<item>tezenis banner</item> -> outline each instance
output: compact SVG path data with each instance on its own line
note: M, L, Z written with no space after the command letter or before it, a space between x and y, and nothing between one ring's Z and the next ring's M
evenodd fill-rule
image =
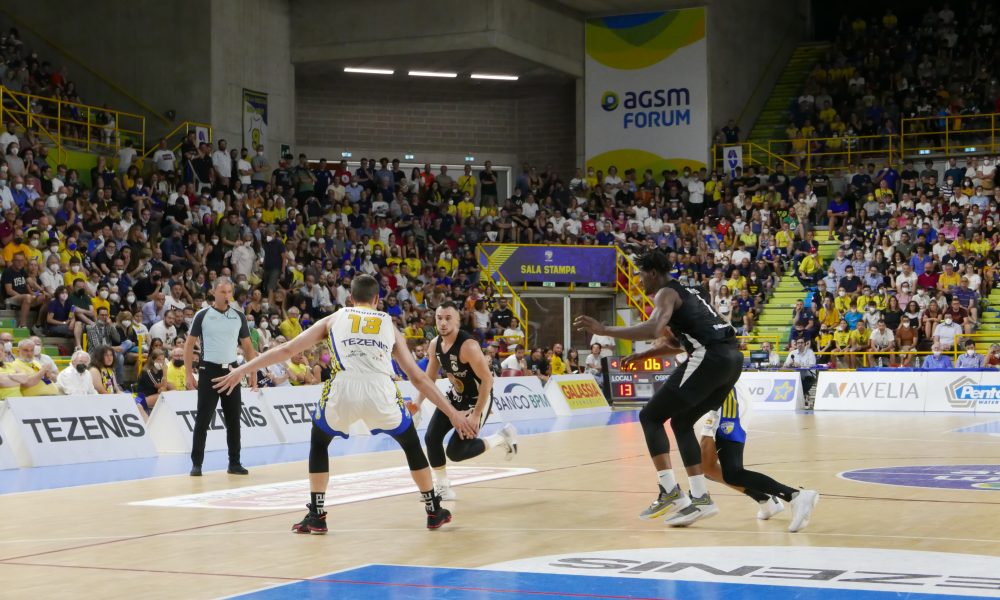
M587 19L585 49L585 151L588 166L606 172L614 164L623 178L625 169L636 168L639 182L644 169L651 169L656 179L664 169L702 168L707 160L709 136L707 44L705 34L706 15L704 7L680 10Z
M558 246L495 244L481 244L483 252L479 256L480 264L485 272L499 271L509 283L531 283L546 282L586 284L591 282L602 283L614 283L616 274L616 251L614 247L600 246Z

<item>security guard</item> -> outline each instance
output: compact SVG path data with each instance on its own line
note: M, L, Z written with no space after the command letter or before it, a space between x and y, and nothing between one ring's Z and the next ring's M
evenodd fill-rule
M246 360L252 360L256 355L250 340L250 333L245 315L230 305L234 287L229 279L220 276L215 282L212 291L212 303L195 315L184 349L184 360L187 376L187 388L198 390L198 403L193 436L191 476L201 476L207 432L221 398L226 431L229 457L228 473L245 475L249 472L240 464L240 417L242 405L239 386L221 396L214 388L212 380L225 374L237 365L237 347L242 346ZM193 367L195 338L200 340L201 353L196 382ZM252 388L256 388L256 377L251 374L250 383Z

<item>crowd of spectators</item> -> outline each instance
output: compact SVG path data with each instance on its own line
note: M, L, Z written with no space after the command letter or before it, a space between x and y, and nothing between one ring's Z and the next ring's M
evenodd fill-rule
M996 77L997 45L993 37L997 29L998 12L991 2L972 2L954 10L946 2L939 8L928 7L922 15L918 10L901 8L899 15L889 8L882 16L843 16L828 56L815 65L801 94L793 104L786 132L791 156L828 153L827 159L837 152L875 150L889 147L885 136L900 134L902 118L928 117L908 124L906 134L927 132L927 136L918 136L920 143L930 142L945 143L936 132L945 130L945 119L953 116L948 124L949 131L990 128L989 119L971 119L972 114L1000 112L1000 89ZM973 140L965 137L966 145L974 145Z

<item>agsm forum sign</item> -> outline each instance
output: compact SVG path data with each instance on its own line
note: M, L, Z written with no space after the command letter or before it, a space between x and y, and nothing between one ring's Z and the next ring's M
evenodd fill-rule
M707 50L705 34L705 8L689 9L588 19L586 29L585 87L586 92L585 137L587 164L605 172L610 165L616 165L620 173L631 166L641 172L649 167L657 177L666 168L702 167L707 157L709 140Z

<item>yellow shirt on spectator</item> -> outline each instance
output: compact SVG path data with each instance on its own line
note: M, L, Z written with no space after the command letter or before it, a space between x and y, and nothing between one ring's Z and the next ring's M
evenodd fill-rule
M464 199L458 203L457 208L457 212L459 217L463 219L467 219L473 214L475 207L474 203L470 200Z
M79 250L73 251L64 248L60 250L60 260L62 264L67 265L70 263L73 258L77 258L81 263L83 258L82 254Z
M845 349L849 346L850 342L851 332L847 331L842 331L838 329L838 330L834 332L833 337L837 348Z
M984 256L990 252L991 248L989 242L985 241L975 242L971 241L966 244L966 248L979 255Z
M166 363L165 375L164 376L167 382L171 384L175 390L186 390L186 369L184 366L176 367L171 360Z
M838 295L834 300L834 306L837 311L841 314L847 313L850 309L851 296L847 295L841 297Z
M398 265L402 264L403 260L401 257L395 256L391 256L386 258L386 264L390 267L395 267Z
M788 248L792 243L794 234L791 230L787 231L783 230L779 230L775 236L777 246L783 248Z
M726 285L729 289L731 293L735 296L738 291L744 289L746 286L746 279L744 275L740 275L735 279L730 279L726 280Z
M76 274L68 270L64 275L64 284L72 289L73 284L78 280L87 281L87 277L82 270Z
M104 308L108 310L110 315L110 303L108 300L102 299L98 296L91 297L91 307L95 316L100 308Z
M58 388L54 382L47 383L43 380L39 380L36 384L26 388L22 386L21 391L21 396L44 396L59 395L60 393ZM38 372L41 368L40 364L35 361L28 361L18 358L13 362L12 369L14 372L26 375L33 375Z
M450 274L454 272L458 267L458 260L453 257L450 261L445 259L442 257L436 262L436 267L440 268L443 267Z
M18 397L22 396L20 385L15 384L15 385L8 387L0 387L0 400L12 397ZM11 363L3 363L0 367L0 374L7 374L16 373L16 372Z
M850 344L868 347L871 331L867 328L862 332L856 329L850 332Z
M834 108L830 107L820 111L819 116L820 120L824 122L828 123L832 122L837 113Z
M290 372L294 374L296 378L290 378L291 385L303 385L297 382L297 378L299 381L307 372L309 368L307 364L299 364L292 362L288 362L286 366Z
M300 321L297 319L293 320L289 318L284 320L279 326L279 330L282 336L283 336L289 341L301 334L303 330Z
M834 338L834 334L828 333L821 333L817 339L817 343L820 348L826 347Z
M810 254L803 258L799 265L799 272L804 275L813 275L821 269L821 261L814 255Z
M829 310L825 308L820 308L818 315L821 325L832 327L837 326L840 320L840 312L835 307Z
M13 241L4 246L2 254L5 263L10 263L16 254L21 253L27 258L31 250L30 246L26 244L14 244Z
M459 190L463 193L468 193L471 197L475 197L476 185L476 179L474 175L464 175L464 174L457 179Z
M566 374L567 370L566 364L563 359L553 353L551 364L551 374L554 375Z
M743 242L747 248L756 248L758 240L758 236L749 229L745 229L743 233L740 235L739 240Z
M941 273L939 277L939 285L945 289L953 286L957 287L960 282L960 276L957 272L953 272L950 277L947 273Z
M411 257L409 258L405 258L403 262L408 267L411 277L415 277L421 272L422 268L422 262L420 259Z
M419 340L424 338L423 329L419 325L415 324L411 324L404 329L404 337L408 339Z

